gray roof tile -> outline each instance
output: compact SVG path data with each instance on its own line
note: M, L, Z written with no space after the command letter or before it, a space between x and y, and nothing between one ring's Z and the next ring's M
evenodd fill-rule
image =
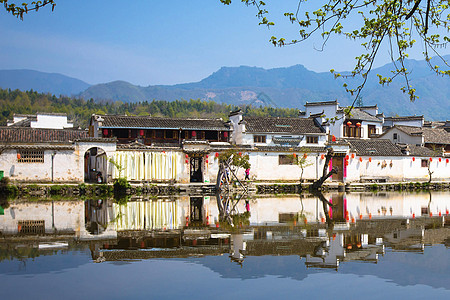
M103 121L101 128L133 128L156 129L178 129L180 128L186 130L213 130L228 131L229 129L221 119L196 119L160 118L144 116L142 117L136 116L102 115Z
M380 122L381 124L382 120L358 108L353 108L350 113L352 114L347 118L351 119L365 121Z
M324 133L323 129L315 123L314 119L310 118L298 118L276 117L246 117L245 115L243 119L246 125L246 131L252 133L273 133L296 134L317 134Z
M77 139L82 139L88 137L88 132L83 130L63 129L44 129L40 128L18 127L0 127L0 142L5 143L17 142L22 143L31 143L54 142L71 142Z
M393 143L390 140L384 139L364 140L366 139L345 139L350 145L352 150L356 152L357 155L362 156L401 156L403 155L400 149Z

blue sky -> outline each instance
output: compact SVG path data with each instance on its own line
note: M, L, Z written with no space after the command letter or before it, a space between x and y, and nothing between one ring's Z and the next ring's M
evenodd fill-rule
M297 28L281 17L283 12L296 10L297 0L282 0L272 1L276 6L268 6L271 19L276 21L276 26L270 29L258 25L255 9L241 4L239 0L233 1L232 5L225 6L218 0L174 0L170 1L142 0L127 1L111 0L56 0L57 5L52 13L50 7L25 15L23 22L0 9L0 69L31 69L46 72L54 72L77 78L92 84L121 80L144 86L160 84L173 84L199 81L224 66L238 66L243 65L267 68L285 67L300 64L313 71L324 72L334 69L342 71L352 69L354 58L358 53L358 44L340 37L331 39L323 52L314 49L320 47L321 41L318 37L299 45L277 48L267 42L271 36L289 35L294 37ZM378 67L389 62L388 53L384 51L376 63ZM420 51L411 54L412 58L421 59Z

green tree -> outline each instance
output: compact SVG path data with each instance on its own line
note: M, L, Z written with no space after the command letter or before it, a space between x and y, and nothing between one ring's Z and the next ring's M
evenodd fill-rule
M290 157L293 163L299 167L301 171L300 176L300 183L304 182L303 181L303 178L304 170L309 166L313 165L314 163L308 160L308 153L310 152L309 149L303 149L303 153L295 153L291 155L290 156Z
M345 82L344 87L354 98L354 103L358 98L365 84L381 46L387 45L394 65L391 76L377 75L380 84L384 85L390 83L395 76L403 76L405 81L402 91L408 94L411 101L416 99L415 89L411 85L408 78L409 72L406 68L404 63L409 51L416 46L416 38L421 42L424 56L430 67L437 75L450 76L449 64L439 54L439 50L449 44L450 20L449 8L450 4L449 0L339 0L317 1L298 0L296 6L293 10L285 12L284 16L293 24L298 26L298 35L291 39L272 36L269 42L276 46L283 46L297 44L309 39L314 35L320 35L323 39L322 49L332 35L342 35L349 39L360 41L364 53L355 58L355 66L349 77L359 76L361 80L359 84L351 89ZM266 3L269 1L247 0L241 0L246 6L256 7L259 24L272 28L275 24L270 18ZM437 65L431 64L431 58L434 54L441 58L446 70ZM331 71L335 77L344 77L332 69ZM233 1L230 0L220 0L223 4L228 5ZM275 5L280 5L277 1Z

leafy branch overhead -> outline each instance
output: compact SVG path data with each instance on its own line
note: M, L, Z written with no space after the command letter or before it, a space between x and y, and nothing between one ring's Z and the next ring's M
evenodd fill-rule
M0 0L0 4L3 4L6 11L14 16L15 16L23 20L23 15L26 14L31 11L36 11L36 12L41 8L45 6L51 6L52 10L53 11L56 5L55 1L53 0L34 1L30 3L28 3L24 2L20 4L10 3L14 1L4 0Z
M309 39L313 34L319 34L323 39L322 49L332 35L342 35L352 40L360 41L363 53L355 58L355 66L349 75L344 75L331 70L335 77L354 77L359 76L363 79L357 87L351 89L344 83L344 88L357 100L367 81L368 75L372 69L376 57L382 45L388 47L391 59L394 63L394 68L390 77L377 74L380 85L388 84L397 76L403 76L405 81L402 91L408 94L411 101L417 100L416 92L410 83L408 77L409 72L406 68L404 63L409 51L416 46L416 38L421 42L424 56L430 67L437 75L450 76L449 63L443 59L438 50L446 47L449 42L450 20L449 8L450 4L449 0L339 0L317 1L298 0L296 7L292 11L284 13L284 17L288 18L291 23L299 26L298 35L293 39L272 36L269 41L276 46L283 46L296 44ZM269 18L266 2L254 0L241 0L246 6L255 6L260 24L270 27L276 25ZM445 70L438 66L431 63L431 56L437 56L442 60ZM229 5L232 0L220 0L224 5ZM273 1L273 5L281 5L277 2Z

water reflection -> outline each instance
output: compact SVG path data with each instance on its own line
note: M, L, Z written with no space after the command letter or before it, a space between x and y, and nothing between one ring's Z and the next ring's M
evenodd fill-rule
M270 195L251 197L247 195L209 196L204 195L154 198L142 197L132 197L130 201L119 204L111 199L30 202L26 201L15 201L5 210L0 227L4 239L0 244L3 259L34 257L44 248L58 250L64 245L70 249L76 245L85 245L90 251L92 260L96 262L136 259L187 257L202 255L228 255L231 262L245 267L247 258L265 255L295 255L304 261L305 267L338 269L342 263L353 261L377 263L386 250L424 253L425 245L444 244L448 247L450 235L445 225L448 220L448 192L430 193L334 193L319 195L312 194L284 196Z

